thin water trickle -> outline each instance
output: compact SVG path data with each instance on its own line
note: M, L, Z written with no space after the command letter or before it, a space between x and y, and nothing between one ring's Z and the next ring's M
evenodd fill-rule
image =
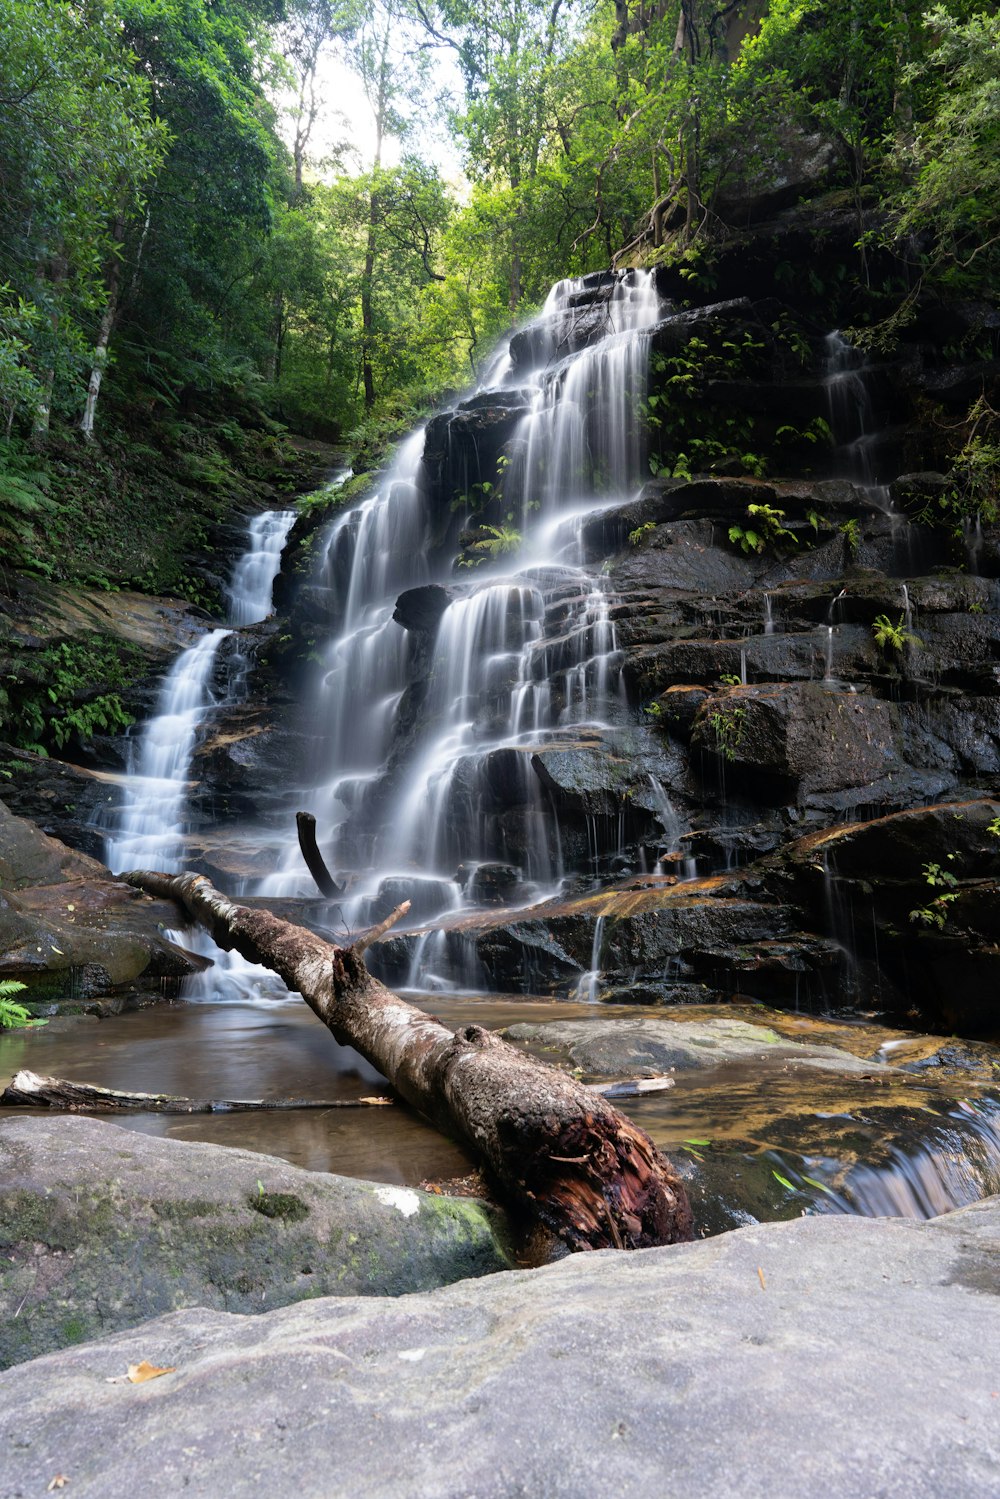
M763 632L766 637L774 633L775 627L772 610L772 601L770 593L764 592L763 597L764 604L763 627Z
M834 460L837 471L856 485L872 507L886 516L891 528L893 549L901 563L909 560L912 528L893 503L889 487L879 479L878 446L883 434L872 397L872 370L865 355L849 343L838 330L826 336L825 378L831 429L835 446Z
M682 881L697 879L697 865L695 859L684 853L683 840L689 831L663 786L656 776L650 774L649 778L656 804L657 814L664 832L664 849L656 867L656 873L676 873Z
M601 975L601 967L600 963L605 923L605 917L601 915L595 918L590 969L582 974L573 997L578 1002L593 1004L597 1002Z

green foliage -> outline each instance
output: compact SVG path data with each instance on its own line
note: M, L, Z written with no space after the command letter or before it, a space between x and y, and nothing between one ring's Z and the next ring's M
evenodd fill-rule
M633 530L629 532L628 539L630 544L634 547L641 545L647 536L656 530L656 522L649 521L640 525Z
M838 530L844 537L846 546L851 557L856 557L860 548L861 538L860 521L853 517L841 524Z
M15 980L0 979L0 1029L23 1029L47 1024L46 1020L37 1020L31 1017L30 1013L25 1007L14 1000L13 996L24 991L27 986Z
M728 528L729 541L739 546L746 555L763 553L769 546L779 546L797 545L797 539L792 531L784 526L785 511L767 504L749 504L747 508L748 526L744 527L736 523Z
M905 71L905 85L920 107L914 128L896 140L892 163L899 175L896 230L900 238L918 234L931 245L924 258L927 273L963 290L989 282L1000 259L1000 18L989 8L939 4L923 16L922 46Z
M885 613L876 616L872 624L872 631L876 643L881 649L902 652L907 645L921 645L919 638L904 628L904 616L900 616L898 622L894 624Z
M57 508L50 494L51 478L36 456L9 438L0 440L0 554L5 562L43 575L49 575L53 570L50 552L51 524Z
M683 349L672 354L654 353L650 360L650 391L640 409L651 451L649 465L652 472L690 480L695 472L737 472L763 477L766 463L752 447L756 436L754 417L711 398L707 390L712 381L755 378L764 371L766 346L755 329L747 328L731 339L718 330L690 338Z
M7 678L8 710L2 728L4 737L15 746L45 753L49 747L61 750L73 738L87 740L96 732L117 733L134 721L123 702L121 692L133 684L142 654L119 641L93 634L81 638L53 643L38 653L38 658L18 676Z
M488 559L494 560L516 552L522 544L523 538L521 532L508 525L499 526L487 524L479 528L489 534L471 544L470 550L478 555L474 557L463 559L461 566L473 566Z
M8 437L17 422L44 435L53 405L73 412L83 403L83 373L95 323L108 300L108 287L126 225L142 214L145 188L162 163L167 144L167 128L151 114L153 84L140 68L125 36L121 11L109 0L89 0L84 13L66 0L0 0L0 180L0 211L5 227L0 259L5 306L0 318L0 387Z
M715 736L716 749L726 760L734 761L745 731L746 708L738 705L730 705L718 709L709 715L709 721Z
M929 887L938 889L942 892L925 905L911 910L909 914L910 921L943 930L948 919L950 906L959 898L957 887L959 882L956 876L936 862L926 862L922 867L925 882ZM948 854L948 860L955 860L955 854Z

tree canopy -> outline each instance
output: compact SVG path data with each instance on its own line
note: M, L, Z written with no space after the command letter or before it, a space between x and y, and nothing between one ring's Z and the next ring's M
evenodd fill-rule
M102 379L113 403L142 389L168 407L192 392L240 387L300 431L343 431L373 409L472 378L501 328L541 300L552 279L606 265L671 261L694 269L750 217L823 184L881 205L881 233L918 277L984 287L998 262L998 24L994 7L954 0L927 10L910 0L741 0L723 7L700 0L346 0L0 0L0 420L8 441L43 443L52 421L100 436ZM331 58L359 78L376 143L373 160L352 158L345 125L332 148ZM422 128L432 114L448 133L462 176L436 163Z

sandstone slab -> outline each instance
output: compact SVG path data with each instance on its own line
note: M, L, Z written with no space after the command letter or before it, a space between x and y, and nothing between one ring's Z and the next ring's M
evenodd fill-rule
M1000 1297L1000 1202L926 1224L831 1217L744 1228L708 1242L624 1255L609 1251L399 1299L326 1298L246 1319L203 1308L176 1312L133 1331L25 1364L0 1376L0 1490L6 1499L39 1494L61 1473L78 1499L133 1499L138 1484L154 1479L158 1493L236 1499L267 1493L273 1499L505 1499L614 1493L628 1499L689 1495L705 1499L798 1499L810 1491L839 1499L993 1499L1000 1486ZM143 1359L174 1370L145 1384L111 1383Z

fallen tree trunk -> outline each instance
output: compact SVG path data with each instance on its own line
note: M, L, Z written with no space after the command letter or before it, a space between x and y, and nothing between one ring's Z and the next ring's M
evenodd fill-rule
M362 953L409 909L406 904L349 947L340 948L272 914L232 903L201 876L135 871L121 878L153 895L174 899L224 947L270 968L302 996L339 1042L353 1046L387 1078L397 1093L446 1131L457 1132L486 1160L502 1190L575 1249L632 1248L689 1240L694 1232L684 1185L648 1135L606 1100L562 1072L527 1055L481 1027L469 1024L456 1033L385 988L366 968Z
M309 1099L239 1100L201 1100L161 1094L129 1093L37 1074L22 1069L0 1095L0 1106L20 1106L43 1107L68 1111L86 1110L90 1112L148 1112L185 1114L341 1108L391 1105L394 1100L389 1097L368 1096L355 1099L319 1100Z

